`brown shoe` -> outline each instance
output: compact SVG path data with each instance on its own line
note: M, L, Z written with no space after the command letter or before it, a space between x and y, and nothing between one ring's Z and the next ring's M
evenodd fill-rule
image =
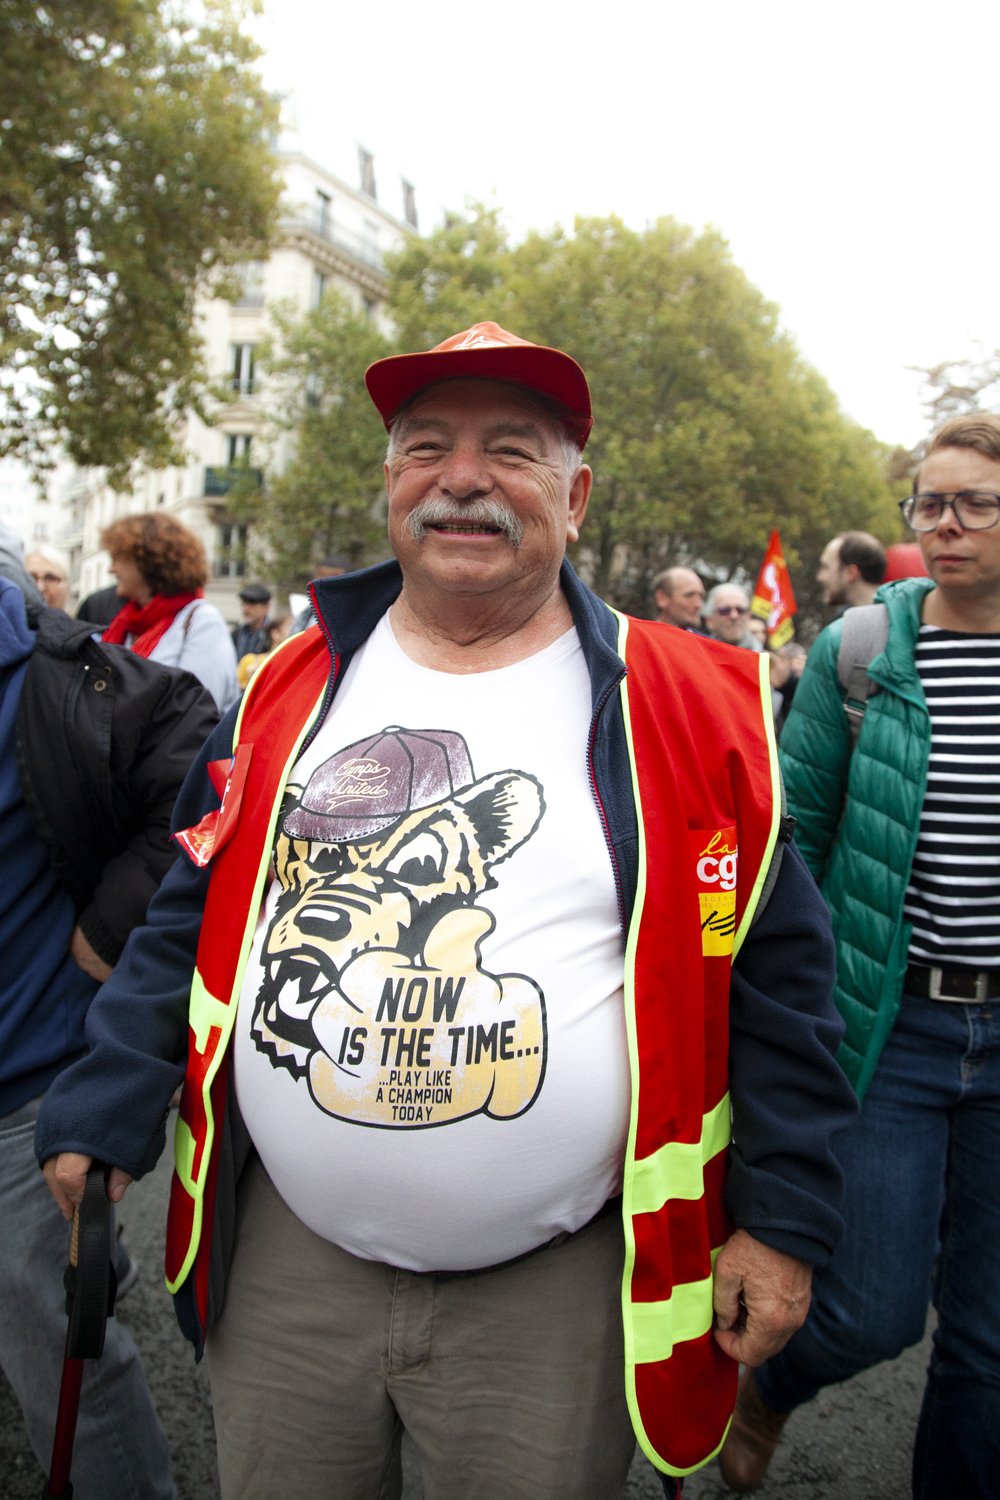
M746 1368L741 1371L732 1423L718 1458L720 1471L727 1486L736 1493L746 1493L756 1488L764 1477L778 1443L789 1414L777 1414L765 1404L752 1377L752 1370Z

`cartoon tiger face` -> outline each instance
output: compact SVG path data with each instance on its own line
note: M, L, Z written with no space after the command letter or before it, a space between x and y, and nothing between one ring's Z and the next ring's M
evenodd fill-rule
M357 954L374 949L418 959L429 933L447 912L472 905L480 894L495 885L492 868L513 853L533 832L543 812L540 784L524 773L509 771L487 776L428 806L411 811L369 837L337 843L280 833L275 848L275 870L282 889L260 954L264 974L253 1015L252 1034L258 1048L297 1077L307 1070L310 1055L320 1046L311 1020L321 1001L328 1013L342 970ZM346 1017L358 1008L341 995ZM289 788L289 799L301 799L301 788Z

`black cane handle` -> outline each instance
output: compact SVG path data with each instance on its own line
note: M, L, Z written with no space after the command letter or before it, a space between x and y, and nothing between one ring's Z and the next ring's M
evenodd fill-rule
M69 1266L66 1273L67 1307L69 1318L67 1356L74 1358L99 1358L103 1350L107 1318L113 1306L115 1289L112 1262L112 1206L107 1196L105 1164L94 1161L88 1171L84 1193L75 1215Z

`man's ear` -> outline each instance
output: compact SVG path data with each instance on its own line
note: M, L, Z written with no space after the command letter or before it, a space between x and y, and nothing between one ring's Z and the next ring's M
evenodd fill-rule
M569 511L567 523L567 540L572 543L579 539L580 531L587 509L593 479L592 470L584 463L578 470L570 486L569 499Z

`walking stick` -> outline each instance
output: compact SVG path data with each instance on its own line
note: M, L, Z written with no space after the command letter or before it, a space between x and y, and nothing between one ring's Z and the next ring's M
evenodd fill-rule
M117 1281L111 1259L112 1235L112 1207L106 1193L106 1171L103 1163L93 1162L88 1172L84 1194L74 1218L69 1261L64 1277L68 1322L64 1361L49 1477L41 1500L71 1500L73 1492L70 1472L79 1405L84 1359L99 1358L103 1350L107 1318L113 1310Z

